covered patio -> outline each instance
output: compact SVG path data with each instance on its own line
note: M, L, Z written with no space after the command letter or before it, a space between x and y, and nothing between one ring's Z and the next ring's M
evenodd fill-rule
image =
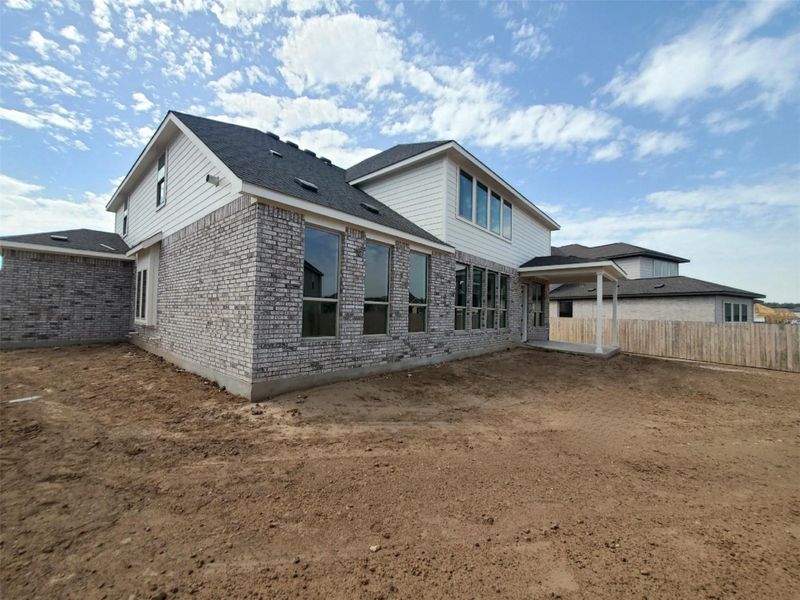
M619 281L627 278L626 272L611 260L588 260L570 256L547 256L535 258L525 263L518 269L522 283L534 282L547 285L574 283L595 283L596 297L596 334L594 347L588 345L554 341L531 341L529 345L545 350L559 351L608 357L612 356L619 351L618 300ZM605 280L613 283L612 304L612 340L610 346L603 346L603 286Z

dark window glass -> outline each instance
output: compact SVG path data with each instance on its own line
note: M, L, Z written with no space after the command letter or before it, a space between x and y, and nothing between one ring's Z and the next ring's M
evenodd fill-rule
M746 304L742 304L741 307L741 321L743 322L747 322L748 308Z
M146 319L147 290L147 279L148 269L137 270L137 274L135 296L135 317L139 319Z
M454 325L456 330L464 330L466 326L467 284L467 266L462 264L456 264L456 272L455 323Z
M410 257L409 282L409 304L427 304L427 283L428 257L427 255L411 252Z
M163 205L166 201L166 155L162 154L158 159L157 184L157 207Z
M426 332L426 306L409 306L409 332Z
M482 321L483 313L483 282L485 270L477 267L473 267L472 286L472 329L480 329L483 325Z
M311 227L307 227L305 231L304 258L304 298L319 298L338 299L338 283L339 251L340 235Z
M302 337L336 336L336 322L337 318L338 302L327 302L323 301L303 300L303 308Z
M729 303L724 303L724 320L729 323L732 319L731 304Z
M473 216L472 199L473 201L473 178L462 170L460 173L459 198L459 216L460 216L471 221Z
M476 216L475 223L483 227L487 227L488 207L488 188L478 181L476 191Z
M486 328L495 328L496 324L497 292L497 284L498 274L490 271L487 277L487 309Z
M503 203L503 237L511 240L512 234L512 206L509 202L505 201Z
M740 320L740 305L738 304L733 304L733 321L735 322L739 322Z
M508 276L502 275L500 277L499 295L500 307L500 313L499 326L505 329L508 325Z
M389 247L382 244L368 242L366 246L365 259L365 301L382 302L388 302L389 284L389 256L390 252Z
M364 305L364 334L386 334L388 331L388 304L372 304L368 303Z
M541 284L531 284L530 289L531 297L532 323L533 326L542 326L544 321L543 317L544 315L543 311L544 307L544 286Z
M493 192L492 191L490 206L490 230L495 233L500 234L501 230L501 201L500 196Z
M559 307L559 317L567 318L571 318L573 315L573 301L559 301L558 305Z

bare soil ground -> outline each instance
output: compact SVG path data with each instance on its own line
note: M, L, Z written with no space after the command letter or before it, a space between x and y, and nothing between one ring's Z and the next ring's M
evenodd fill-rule
M800 375L693 364L624 356L608 361L521 349L446 365L327 386L254 406L129 345L11 352L0 355L1 576L2 598L416 598L797 598L800 588ZM7 401L37 395L42 398L12 404Z

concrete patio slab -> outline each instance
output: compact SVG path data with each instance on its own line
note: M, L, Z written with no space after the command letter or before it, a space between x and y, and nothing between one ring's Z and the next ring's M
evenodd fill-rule
M586 344L557 341L529 341L522 344L525 346L539 350L569 353L603 359L608 359L620 353L620 348L617 346L602 346L602 352L595 352L595 346L592 344Z

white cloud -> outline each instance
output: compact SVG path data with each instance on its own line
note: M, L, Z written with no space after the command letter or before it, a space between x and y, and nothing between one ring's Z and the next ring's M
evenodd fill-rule
M717 211L730 217L732 212L747 217L758 214L771 207L800 209L800 176L794 175L756 184L742 184L723 186L707 186L688 191L670 190L655 192L647 195L646 200L656 207L672 211L696 209L700 208L707 211Z
M216 16L220 23L226 27L241 29L245 31L250 31L264 24L268 19L272 11L281 4L281 0L218 0L211 3L211 12Z
M8 8L22 10L30 10L33 6L32 0L7 0L6 5Z
M82 117L73 111L69 111L58 105L53 105L53 111L37 110L29 113L13 109L0 108L0 119L10 121L25 128L36 129L51 127L65 129L73 132L88 131L92 129L92 120L88 117Z
M39 129L45 126L42 120L32 114L17 110L0 107L0 119L10 121L26 128Z
M102 30L109 30L111 27L111 11L107 0L93 0L93 9L91 15L91 19L98 28Z
M26 182L0 173L0 234L7 235L78 228L88 228L113 231L114 215L105 211L107 196L88 192L81 200L47 198L41 194L44 188L40 185Z
M346 168L380 152L380 149L358 147L354 139L343 131L329 128L302 131L295 140L301 147L313 150L317 155L329 158L338 166Z
M517 54L528 58L534 60L549 52L551 48L549 38L542 28L536 26L524 19L521 23L509 22L506 27L512 31L513 51Z
M774 109L797 89L800 78L800 33L793 33L783 37L754 36L757 30L790 4L785 2L754 2L739 6L738 10L727 9L714 11L688 32L651 50L642 60L635 72L620 72L604 87L604 91L614 97L613 104L655 108L661 111L671 111L685 101L703 99L713 94L726 93L748 87L756 90L755 100L769 109Z
M58 49L59 45L55 42L44 37L40 32L34 30L30 32L29 37L26 43L31 48L44 59L49 58L50 53Z
M148 111L154 107L154 105L152 101L148 99L146 95L142 92L134 92L132 96L134 103L131 108L136 112L141 112Z
M640 132L634 137L635 153L636 158L640 159L650 156L661 156L671 154L689 147L691 143L689 139L681 133L651 131L653 132Z
M240 86L243 82L244 78L241 72L237 70L228 73L216 80L209 83L209 86L218 93L228 92Z
M61 36L75 43L79 44L84 42L85 38L77 29L74 25L64 26L60 31Z
M621 157L623 153L624 147L622 143L618 141L614 141L604 146L600 146L594 149L591 153L589 159L592 162L602 162L615 160Z
M735 116L727 111L718 110L710 113L703 121L710 131L715 134L723 135L743 130L750 127L754 124L752 120Z

